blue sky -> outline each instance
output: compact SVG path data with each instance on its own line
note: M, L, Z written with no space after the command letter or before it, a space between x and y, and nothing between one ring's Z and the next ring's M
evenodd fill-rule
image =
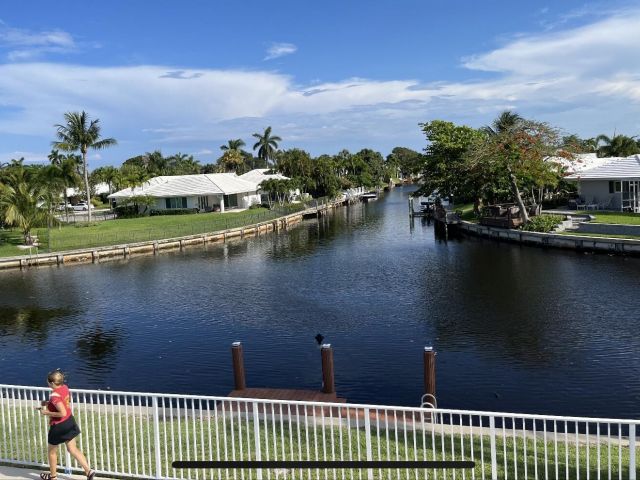
M315 155L371 147L386 155L395 145L422 149L425 143L417 123L438 118L475 126L487 125L502 109L515 109L524 116L550 122L568 132L588 136L615 131L631 135L640 134L640 7L637 2L439 1L289 1L261 2L165 1L44 1L4 2L0 8L0 161L23 156L29 161L45 161L54 133L53 124L62 122L63 112L83 109L101 120L104 135L116 137L120 145L91 156L91 167L119 163L134 155L157 149L168 155L179 151L195 155L203 163L215 162L226 139L241 138L251 145L251 134L271 125L283 139L282 148L303 147Z

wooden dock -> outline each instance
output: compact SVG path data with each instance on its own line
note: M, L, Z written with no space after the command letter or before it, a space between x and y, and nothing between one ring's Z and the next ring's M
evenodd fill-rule
M340 403L346 403L346 399L338 397L336 393L324 393L320 391L305 390L299 389L284 389L262 388L247 388L240 390L233 390L227 396L234 398L242 398L265 399L276 400L299 401L317 402Z

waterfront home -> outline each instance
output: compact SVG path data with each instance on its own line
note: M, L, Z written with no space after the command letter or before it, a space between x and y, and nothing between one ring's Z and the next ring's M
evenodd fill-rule
M640 155L633 155L628 157L613 157L608 159L609 161L599 166L574 173L564 178L565 180L577 183L581 199L577 206L578 208L593 209L602 209L618 211L640 212Z
M138 187L124 189L107 196L118 204L126 203L128 199L144 196L154 198L156 203L149 207L153 210L188 209L196 209L200 211L218 211L223 212L227 209L246 208L261 201L256 183L240 178L234 173L217 173L215 174L203 174L154 177Z
M240 176L244 180L246 180L253 183L257 185L258 190L262 197L264 202L268 201L264 192L260 187L261 183L266 180L276 179L277 180L288 180L290 178L278 173L266 173L273 171L270 169L254 169ZM300 195L300 189L295 189L290 192L290 197L295 197Z
M606 164L617 159L617 157L598 157L596 153L583 153L581 154L575 154L572 158L568 158L560 156L552 156L545 159L548 162L552 162L558 164L566 175L570 175L590 169L605 165Z

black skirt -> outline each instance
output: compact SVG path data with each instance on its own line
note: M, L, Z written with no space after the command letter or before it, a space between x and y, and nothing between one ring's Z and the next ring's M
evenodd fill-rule
M50 426L48 437L48 443L51 445L58 445L71 440L81 433L79 428L73 416L72 416L63 422Z

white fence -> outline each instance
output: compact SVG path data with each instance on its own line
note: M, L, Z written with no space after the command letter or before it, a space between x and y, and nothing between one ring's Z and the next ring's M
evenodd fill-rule
M350 479L394 478L527 479L636 479L636 421L366 405L299 402L84 390L72 390L72 409L82 431L77 443L99 474L121 477L169 479L285 478ZM0 462L18 465L46 466L47 420L34 409L50 394L47 388L0 385ZM472 460L476 468L467 470L441 469L305 469L276 470L173 469L170 463L175 460L433 460L437 461ZM79 473L79 467L61 450L61 464Z

